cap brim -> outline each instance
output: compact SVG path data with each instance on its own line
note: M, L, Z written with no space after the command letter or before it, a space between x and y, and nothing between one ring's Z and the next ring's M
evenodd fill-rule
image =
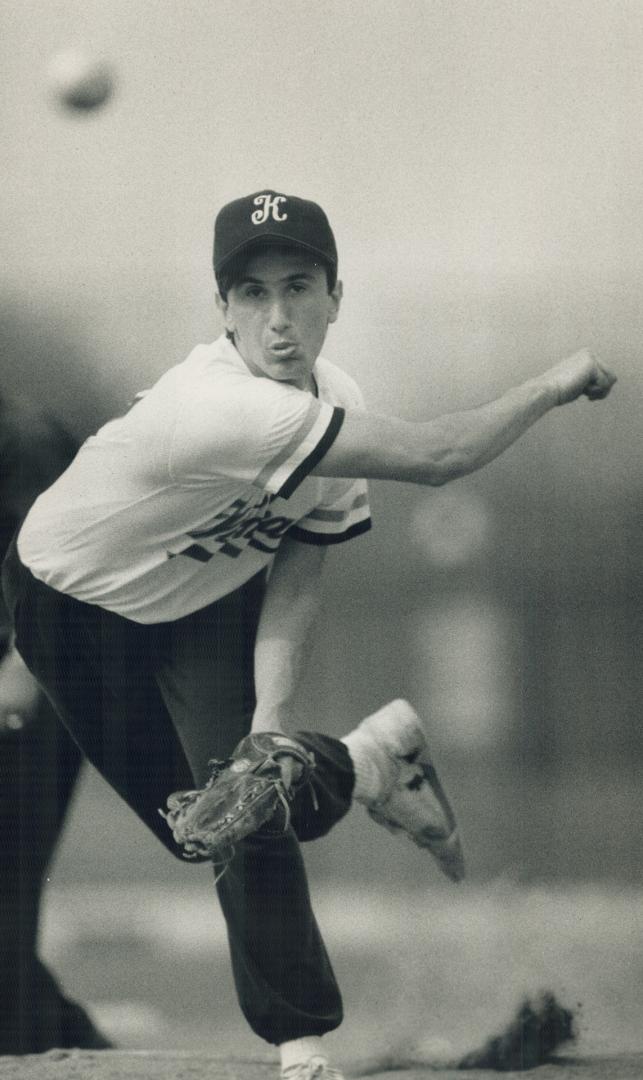
M251 248L260 246L265 243L299 248L317 256L325 262L333 265L337 265L337 260L328 253L297 238L287 236L282 233L274 233L266 232L246 240L226 254L224 258L214 265L215 274L220 272L230 261L243 251Z

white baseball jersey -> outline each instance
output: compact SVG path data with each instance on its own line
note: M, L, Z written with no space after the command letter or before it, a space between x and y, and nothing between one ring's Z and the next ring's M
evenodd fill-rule
M321 356L314 367L318 396L283 383L251 374L233 344L223 336L210 345L198 345L184 362L170 369L125 415L108 423L84 443L70 467L34 504L18 537L18 552L34 575L57 590L146 624L178 619L234 590L271 563L285 533L304 542L327 545L348 539L370 528L367 486L364 480L325 478L309 474L336 437L346 409L364 408L361 393L352 378Z

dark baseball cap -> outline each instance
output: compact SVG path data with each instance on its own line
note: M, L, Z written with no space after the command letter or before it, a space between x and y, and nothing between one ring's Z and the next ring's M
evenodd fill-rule
M311 201L266 189L238 199L224 205L217 215L215 223L213 260L215 277L231 259L247 248L258 243L278 243L300 247L336 267L338 258L336 244L327 216L319 205Z

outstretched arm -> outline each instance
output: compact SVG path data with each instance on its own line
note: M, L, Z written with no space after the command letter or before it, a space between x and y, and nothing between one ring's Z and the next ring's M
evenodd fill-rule
M496 400L474 409L446 415L426 423L408 422L392 417L363 412L347 412L344 422L334 442L313 471L320 475L398 480L436 486L475 471L494 459L510 446L531 426L554 407L568 403L585 394L591 401L606 398L616 380L613 374L595 361L587 350L582 350L539 376L513 388Z
M255 648L255 681L257 704L252 725L252 731L274 731L289 730L297 724L294 708L294 699L312 649L314 623L319 609L321 572L326 547L301 543L286 536L282 542L272 568L262 609Z

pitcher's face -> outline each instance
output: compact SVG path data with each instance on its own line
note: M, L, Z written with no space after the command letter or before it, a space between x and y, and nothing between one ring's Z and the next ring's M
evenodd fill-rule
M248 260L242 278L229 289L226 300L218 302L224 314L226 329L233 334L236 348L253 374L289 383L303 390L314 390L313 368L323 346L329 324L337 319L341 298L341 282L329 293L325 269L304 252L265 249Z

